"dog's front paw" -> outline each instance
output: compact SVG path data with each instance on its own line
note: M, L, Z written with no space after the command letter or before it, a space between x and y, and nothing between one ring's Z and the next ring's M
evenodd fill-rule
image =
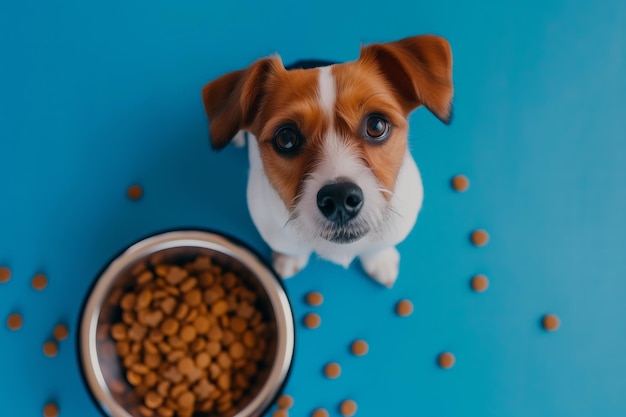
M290 278L304 268L307 264L309 259L309 255L299 256L293 256L282 254L283 253L273 252L273 265L274 269L278 274L281 278L285 279Z
M372 278L381 284L389 288L393 286L399 274L399 267L400 255L395 247L384 249L384 250L361 256L360 259L365 272Z

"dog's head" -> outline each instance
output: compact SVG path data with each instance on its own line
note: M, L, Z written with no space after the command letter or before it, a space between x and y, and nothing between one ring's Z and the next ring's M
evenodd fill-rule
M380 229L386 218L393 209L390 203L399 171L407 151L407 119L410 112L422 104L446 124L450 121L453 92L451 51L447 41L437 36L426 35L408 38L395 42L370 45L362 48L359 59L353 62L306 70L286 70L278 57L262 59L245 69L227 74L206 85L202 92L206 112L210 122L210 138L214 149L224 148L239 130L247 130L256 136L265 173L289 211L291 218L305 239L349 243Z

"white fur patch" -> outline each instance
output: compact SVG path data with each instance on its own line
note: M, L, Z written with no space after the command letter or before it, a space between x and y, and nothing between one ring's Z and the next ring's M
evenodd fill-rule
M331 66L327 66L319 68L320 73L319 75L318 84L319 100L322 107L330 119L331 125L333 121L333 117L336 99L336 87L334 78L331 71Z

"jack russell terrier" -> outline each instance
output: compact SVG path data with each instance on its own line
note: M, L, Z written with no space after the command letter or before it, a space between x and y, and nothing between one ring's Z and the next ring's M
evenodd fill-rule
M221 149L234 139L239 144L245 141L244 132L248 132L250 166L247 189L247 203L252 219L260 234L273 251L273 267L282 278L289 278L305 267L313 251L323 258L346 267L358 256L367 275L390 288L398 277L400 256L395 246L405 239L415 224L423 199L423 186L417 166L409 150L407 135L409 114L421 104L447 125L451 120L453 94L451 49L447 41L439 36L422 35L363 47L357 61L310 68L305 64L287 70L278 56L258 60L247 68L227 74L207 84L202 90L204 105L210 124L210 138L213 149Z

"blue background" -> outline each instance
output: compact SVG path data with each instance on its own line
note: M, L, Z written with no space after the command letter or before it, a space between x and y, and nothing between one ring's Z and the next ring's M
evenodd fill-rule
M62 417L99 417L81 380L73 341L62 342L57 358L45 358L40 350L56 322L67 322L74 337L80 305L98 271L122 248L140 238L167 228L186 226L215 228L240 237L269 257L269 252L252 225L245 203L246 151L230 147L218 154L210 151L199 89L209 80L277 51L286 63L301 58L356 59L361 42L388 41L419 33L437 33L449 39L454 52L455 121L447 128L422 108L411 116L411 148L424 177L426 198L416 229L401 246L401 276L392 291L373 284L354 266L347 271L319 260L286 284L299 322L308 311L319 311L323 321L318 330L299 329L295 365L286 391L295 398L292 416L308 416L315 407L325 407L336 417L338 402L349 397L359 404L358 416L603 417L626 416L626 3L619 0L596 2L523 0L510 2L476 1L289 1L171 2L165 1L45 2L1 0L0 5L0 263L13 269L11 282L0 285L0 319L17 310L26 320L18 333L0 326L0 417L39 416L46 400L58 401ZM485 248L472 248L467 235L477 226L489 230L492 242ZM475 272L488 274L492 285L483 295L471 292L468 281ZM542 331L539 318L548 311L558 314L563 324L555 334ZM462 195L452 191L448 180L458 172L470 177L471 189ZM415 303L415 313L407 319L394 316L395 301L407 297ZM328 360L340 362L344 372L338 380L325 380L321 369ZM453 351L458 361L452 370L439 370L435 359L441 351ZM347 346L357 337L370 343L370 354L352 358ZM326 302L319 308L307 307L301 298L311 289L323 292ZM40 271L50 276L47 290L35 293L29 279ZM142 184L145 198L133 203L124 194L131 183Z

